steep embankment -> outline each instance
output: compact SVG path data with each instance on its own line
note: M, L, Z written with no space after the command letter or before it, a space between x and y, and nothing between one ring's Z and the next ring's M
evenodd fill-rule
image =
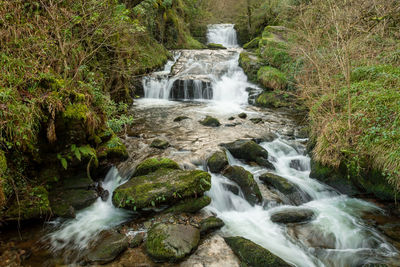
M253 8L249 19L252 23L245 48L249 50L241 55L241 65L252 80L264 86L265 92L257 98L257 105L274 107L292 105L293 95L304 102L309 112L311 142L309 147L314 159L312 176L341 189L346 188L345 193L366 192L387 200L395 199L400 183L400 166L398 162L400 151L399 101L400 71L398 34L400 5L397 1L387 0L377 5L374 1L337 1L333 3L322 1L267 1ZM264 25L269 25L263 31Z
M74 208L78 209L88 205L98 196L94 189L86 189L95 179L102 176L104 169L114 162L128 157L125 148L117 136L134 118L125 114L138 86L132 77L143 74L164 64L170 55L166 48L199 48L203 45L193 38L190 31L192 18L199 17L201 10L197 1L182 0L176 1L126 1L127 5L112 0L88 1L0 1L0 195L0 218L11 220L43 218L54 215L74 216ZM68 184L71 178L79 188ZM66 200L60 206L59 199ZM58 192L66 192L61 197Z

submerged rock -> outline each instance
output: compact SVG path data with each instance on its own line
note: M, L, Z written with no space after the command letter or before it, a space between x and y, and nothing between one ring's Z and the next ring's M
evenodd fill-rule
M185 116L179 116L175 118L174 121L175 122L180 122L184 120L189 119L189 117Z
M153 140L153 141L150 146L151 147L159 149L165 149L169 147L170 145L168 141L160 139L157 139Z
M140 246L143 242L146 234L144 233L146 232L140 232L136 234L133 238L129 240L129 246L130 248L134 248Z
M262 122L263 122L262 118L252 118L249 120L255 124L258 124Z
M283 194L282 201L285 202L285 197L290 201L285 204L291 204L300 205L307 202L311 200L311 197L307 193L303 192L294 184L290 182L286 179L272 173L265 173L258 178L265 184L270 187L274 188Z
M151 208L174 204L182 200L190 199L202 196L204 192L209 190L211 186L211 177L209 173L200 170L184 171L179 168L176 162L168 159L149 159L139 164L133 178L126 183L116 188L113 194L113 204L118 207L131 210Z
M221 125L218 119L214 118L210 116L205 116L207 117L203 120L198 122L204 126L213 127L219 127Z
M237 116L242 119L246 119L247 118L247 114L245 113L241 113Z
M285 224L292 223L304 223L309 221L313 219L315 215L313 211L311 209L301 208L288 208L286 209L280 210L273 213L270 218L272 222Z
M246 200L253 205L262 202L262 196L259 188L252 174L246 170L242 167L238 166L230 166L224 170L223 175L225 176L239 185L243 192Z
M225 152L219 151L217 152L215 152L207 161L207 165L209 169L212 173L219 173L229 165L228 160L228 159Z
M291 160L290 164L288 165L292 168L299 171L306 171L306 168L302 165L300 160L296 159L292 160Z
M334 234L330 232L326 232L322 229L317 229L314 225L310 224L302 224L300 225L294 225L288 228L288 234L293 238L301 242L308 247L316 248L329 249L336 249L336 238Z
M200 224L200 231L201 235L203 235L213 231L217 230L221 228L225 225L223 221L220 219L214 216L212 216L201 221Z
M91 264L104 264L108 263L112 261L128 248L128 239L126 236L113 231L105 231L100 234L101 236L95 246L86 256L86 261Z
M261 246L249 240L242 237L226 237L225 240L227 244L231 247L234 252L239 258L241 262L249 266L256 267L288 267L292 266L280 258Z
M200 232L197 228L187 225L160 224L156 224L149 230L146 245L146 251L153 260L157 262L176 262L181 260L193 252L198 245L200 238Z
M261 166L263 166L270 169L275 170L275 168L272 163L269 162L268 157L268 152L263 148L253 141L251 140L238 140L232 143L222 144L223 148L224 147L236 158L244 160L248 162L254 162Z

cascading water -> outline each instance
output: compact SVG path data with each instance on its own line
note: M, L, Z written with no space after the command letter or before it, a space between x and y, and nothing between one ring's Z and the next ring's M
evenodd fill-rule
M236 30L234 28L234 24L219 24L215 25L209 25L208 28L207 39L208 37L208 43L211 43L220 44L228 48L233 48L238 47Z
M361 216L363 212L373 210L380 211L377 207L367 202L351 198L339 194L329 187L309 178L310 170L310 159L297 151L283 139L278 139L272 142L261 144L269 153L271 160L276 168L276 174L285 178L313 198L310 202L304 203L301 207L311 208L317 216L308 226L314 234L319 233L318 238L325 240L332 240L332 248L313 248L289 235L287 228L274 223L270 219L271 213L290 207L285 205L279 205L273 202L252 206L241 197L231 192L225 185L233 183L221 175L212 175L212 188L208 194L212 199L212 203L206 209L224 220L226 225L223 229L224 234L242 236L259 244L295 266L359 266L370 263L381 263L397 254L396 250L375 230L363 223ZM268 171L264 168L249 166L233 158L228 151L230 164L241 166L253 173L257 181L260 174ZM304 170L291 169L290 164L293 160L299 160ZM301 144L296 144L297 148L301 148Z

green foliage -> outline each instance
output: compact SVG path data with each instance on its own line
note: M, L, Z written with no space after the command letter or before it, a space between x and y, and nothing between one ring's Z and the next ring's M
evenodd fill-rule
M266 88L275 90L282 90L286 89L288 82L288 78L287 80L286 74L273 67L266 66L261 68L258 71L257 78L260 83Z

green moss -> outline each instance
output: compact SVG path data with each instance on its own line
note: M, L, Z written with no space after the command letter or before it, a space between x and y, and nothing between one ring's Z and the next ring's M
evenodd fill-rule
M234 252L239 258L243 262L249 266L256 267L262 267L266 266L273 267L290 267L291 265L287 263L278 257L259 245L247 239L240 237L226 237L225 240L227 244L231 247Z
M7 161L4 151L0 150L0 177L4 175L7 169Z
M178 203L172 207L166 210L167 214L168 212L175 213L184 213L182 212L191 213L195 213L207 206L211 203L211 198L207 196L202 196L204 197L189 199L185 200Z
M179 165L174 161L170 159L166 158L151 158L142 162L137 166L133 176L141 176L146 175L152 172L154 172L160 169L180 169Z
M227 48L220 44L210 43L209 43L208 45L207 43L207 48L209 49L216 50L221 49L225 49Z
M169 205L174 202L184 199L191 198L202 195L206 191L210 189L211 185L211 176L207 173L199 170L191 171L185 171L173 169L160 169L147 175L134 177L129 181L116 189L113 195L113 202L116 206L132 210L155 207L162 205Z
M219 151L220 152L215 152L207 161L207 166L209 167L210 171L214 173L218 173L224 169L225 167L229 165L228 160L228 159L225 152Z
M155 224L149 231L147 236L146 245L146 250L151 252L152 255L157 255L159 259L167 259L171 257L173 257L174 254L163 244L163 241L167 239L169 236L159 229L161 226L161 224Z
M257 73L259 69L263 66L263 63L261 59L256 55L252 53L246 52L241 52L239 58L239 65L244 71L248 77L249 80L253 82L257 82Z
M89 110L88 106L82 103L75 103L77 104L72 104L68 105L63 113L64 118L70 119L73 120L81 120L85 121L87 120L87 116L89 112Z
M288 83L288 80L286 74L277 69L273 67L266 66L261 68L260 68L257 74L257 80L266 88L276 90L283 90L287 87Z
M392 65L375 65L371 66L364 66L358 67L353 70L351 74L351 78L352 82L359 82L364 80L373 81L380 79L383 79L388 81L393 80L399 80L400 78L400 68Z
M290 106L290 103L286 102L285 101L285 94L281 92L262 92L256 99L256 105L260 107L273 108L277 108L286 107Z
M206 116L206 118L198 122L204 126L213 127L219 127L221 125L218 119L215 118L210 116Z
M260 41L261 37L257 37L253 39L249 42L243 45L243 48L246 49L257 49Z
M260 56L265 62L267 64L279 69L284 65L290 63L292 59L289 54L288 48L286 44L281 42L273 41L275 40L265 39L264 38L260 40Z
M126 147L118 137L114 134L109 140L98 148L96 154L97 152L97 158L100 160L106 159L114 160L112 159L124 160L128 158L128 153L126 149Z
M205 219L200 222L200 233L203 235L215 230L219 229L224 226L224 222L220 219L216 217L213 216Z

